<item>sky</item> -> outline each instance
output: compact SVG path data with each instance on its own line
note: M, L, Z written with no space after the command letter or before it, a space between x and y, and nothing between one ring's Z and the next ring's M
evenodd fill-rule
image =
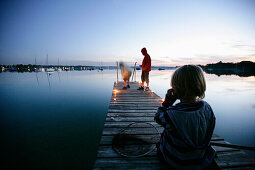
M142 47L146 47L154 66L172 66L188 64L200 64L215 63L220 61L227 62L238 62L244 60L255 61L255 0L187 0L185 1L179 0L99 0L7 0L0 2L0 64L34 64L36 59L36 64L47 64L47 53L48 55L48 64L58 64L67 65L71 64L78 65L115 65L117 61L124 61L132 65L136 62L141 63L143 58L141 51Z

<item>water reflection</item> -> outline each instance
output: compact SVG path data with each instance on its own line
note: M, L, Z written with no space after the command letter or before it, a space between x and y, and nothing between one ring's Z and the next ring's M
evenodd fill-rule
M101 75L95 71L89 72L75 72L64 72L49 75L45 72L33 73L6 73L0 74L0 92L1 112L0 117L2 133L1 138L1 146L7 146L1 151L5 156L5 162L11 166L17 164L19 168L30 169L43 169L86 169L93 166L93 162L96 152L96 148L99 141L104 121L111 95L114 78L112 72L104 72L104 80L101 79Z
M255 72L253 71L249 72L249 71L244 72L233 70L235 69L230 70L232 69L220 70L215 70L205 69L205 72L208 74L214 74L218 76L225 75L236 75L240 77L246 77L255 76Z
M21 167L30 167L35 169L49 167L52 169L84 169L93 166L93 159L95 158L97 146L101 135L106 114L111 97L113 84L116 79L116 70L104 70L103 72L91 71L56 72L50 75L45 72L31 73L4 72L0 74L0 94L1 111L0 118L1 128L3 132L1 136L1 146L5 146L2 152L6 156L5 161L11 164L17 161ZM242 145L255 146L255 104L254 100L255 92L255 78L223 75L219 77L213 74L206 74L207 88L205 100L212 106L216 116L216 133L232 143ZM166 92L170 85L170 79L174 70L154 70L150 72L150 88L160 96L164 98ZM137 70L137 80L140 80L141 70Z

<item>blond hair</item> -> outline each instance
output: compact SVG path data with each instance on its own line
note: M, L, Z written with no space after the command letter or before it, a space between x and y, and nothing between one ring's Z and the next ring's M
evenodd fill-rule
M172 76L171 81L171 86L175 89L177 97L180 99L189 99L191 98L198 97L202 100L205 96L206 84L203 72L201 68L201 67L193 65L184 65L176 70Z

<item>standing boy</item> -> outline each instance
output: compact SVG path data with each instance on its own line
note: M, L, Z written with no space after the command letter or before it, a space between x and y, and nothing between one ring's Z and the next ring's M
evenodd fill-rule
M141 78L142 82L142 86L139 87L138 90L144 90L144 83L146 80L147 86L145 89L147 92L149 89L149 71L151 71L151 59L148 53L147 52L146 48L143 48L141 51L142 55L143 53L144 58L142 63L143 64L139 66L142 67L142 73Z

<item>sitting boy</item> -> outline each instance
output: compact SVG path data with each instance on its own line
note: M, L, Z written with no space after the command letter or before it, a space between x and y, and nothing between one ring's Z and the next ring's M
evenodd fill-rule
M211 147L210 142L215 126L215 117L212 109L208 103L201 99L205 97L206 84L202 69L200 67L192 65L185 65L176 70L173 75L171 81L172 89L169 89L166 95L165 100L162 104L162 107L159 107L154 119L159 124L163 126L164 130L161 136L160 141L157 145L157 152L160 159L171 167L178 169L203 169L209 166L212 162L216 154L215 150ZM178 99L180 99L180 103L173 105L173 103Z

